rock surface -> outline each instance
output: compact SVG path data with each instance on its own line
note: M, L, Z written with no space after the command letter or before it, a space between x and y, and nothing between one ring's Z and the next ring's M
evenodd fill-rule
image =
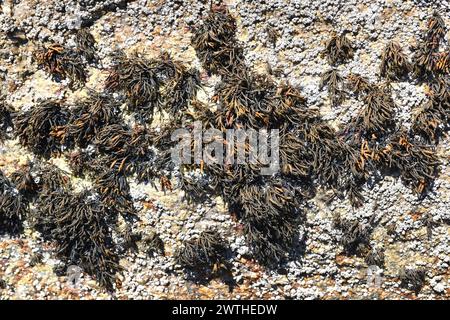
M182 194L176 190L165 193L147 185L132 183L132 191L136 206L140 207L137 229L145 233L152 227L159 233L166 247L165 255L148 256L142 253L128 253L120 259L124 270L120 276L121 284L114 293L108 293L84 273L75 285L69 283L66 276L55 275L54 268L58 264L52 243L44 242L39 233L28 228L18 237L0 236L0 278L6 285L0 288L0 299L218 299L222 298L247 299L450 299L450 141L447 136L436 146L442 163L439 175L429 195L421 201L395 177L386 177L380 182L364 189L365 205L355 210L347 200L335 200L327 205L319 195L307 204L307 222L299 234L306 239L302 255L286 263L277 270L264 269L247 257L248 249L238 223L231 218L220 198L202 206L193 206L182 201ZM238 38L244 48L246 61L257 72L266 73L268 63L272 70L281 70L273 76L276 81L284 81L299 87L311 106L319 107L324 118L334 125L347 122L361 103L350 97L340 107L331 107L326 91L319 88L320 76L330 66L319 55L332 31L350 31L349 37L358 45L354 57L350 62L338 67L341 74L357 73L377 82L381 51L387 41L395 40L403 45L407 54L425 26L426 20L436 8L441 12L446 24L450 27L450 5L449 1L377 0L250 1L226 0L226 4L238 22ZM210 1L185 0L150 1L142 0L68 1L0 0L0 79L8 102L17 110L32 107L38 99L48 97L65 97L69 102L86 93L86 89L72 91L62 83L54 82L32 62L31 54L39 42L58 42L74 46L73 31L81 26L89 27L98 44L100 62L89 70L88 88L99 88L105 79L113 50L119 48L132 52L136 50L150 56L166 50L183 63L201 67L190 44L191 26L207 13ZM204 284L193 282L174 262L172 254L182 241L210 226L215 226L229 242L232 250L232 272L237 285L232 290L219 278ZM331 225L336 212L348 219L366 223L373 214L379 222L371 235L371 246L385 254L385 266L376 272L379 282L371 283L369 267L362 258L344 255L339 240L342 234ZM413 108L425 98L424 87L412 81L393 83L394 99L401 108L397 120L408 126ZM0 169L8 174L34 156L20 146L17 140L10 140L0 147ZM426 282L424 288L417 294L400 286L399 272L404 268L425 268ZM281 35L274 45L269 42L267 27L274 28ZM427 227L423 218L426 214L434 221L431 239L427 235ZM38 250L43 255L42 261L32 266L29 262ZM67 171L66 158L50 160ZM447 31L447 51L450 36Z

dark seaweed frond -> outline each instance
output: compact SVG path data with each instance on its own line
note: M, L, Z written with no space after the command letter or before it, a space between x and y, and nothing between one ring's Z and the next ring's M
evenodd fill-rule
M421 269L408 269L404 268L400 270L399 277L401 282L401 286L408 289L413 290L416 294L419 293L422 288L425 284L425 280L426 274L425 270Z
M167 84L167 85L164 89L164 100L162 108L169 113L172 118L178 118L182 116L187 109L190 102L194 99L201 84L199 72L195 69L186 70L185 66L179 65L180 72L180 76L175 78Z
M309 161L308 162L309 156L305 147L305 142L294 132L283 132L280 138L280 146L279 150L281 170L282 174L287 176L291 175L297 177L309 177L312 172L312 168Z
M243 50L237 44L237 39L235 38L236 28L236 24L235 19L231 16L227 10L212 10L208 15L201 26L197 27L194 31L191 42L204 68L210 73L226 75L243 66Z
M109 290L113 290L114 286L116 273L120 271L119 260L112 238L111 231L107 223L110 215L115 213L101 203L95 195L89 191L73 194L67 191L60 190L42 193L37 204L37 211L33 221L33 226L42 233L45 238L53 240L57 243L57 253L64 261L66 265L75 265L79 266L90 275L94 277L103 286Z
M270 110L272 111L264 116L269 120L269 125L273 128L280 128L280 130L289 126L293 128L306 122L312 122L318 119L319 115L319 110L308 107L306 98L300 93L299 89L282 83L277 89L274 95L270 99Z
M347 80L347 88L352 91L356 94L360 94L363 93L365 94L373 90L373 86L369 81L368 79L357 74L352 73L348 75Z
M84 148L91 143L93 139L100 129L109 124L114 124L120 122L120 104L109 95L92 91L90 91L88 97L78 102L76 106L71 110L72 114L64 133L65 140L74 141L77 146Z
M8 137L8 129L13 129L14 127L12 114L14 113L14 109L6 104L6 103L0 96L0 143L3 143Z
M98 58L96 52L96 42L94 38L87 28L83 28L83 29L78 30L75 37L75 41L77 45L77 49L80 55L85 57L85 59L89 62L93 62L97 61Z
M383 251L376 250L372 249L366 256L364 259L364 260L368 266L377 266L381 268L383 268L385 263L385 255Z
M325 49L321 53L322 57L326 57L329 63L332 65L343 63L354 56L353 55L354 50L351 41L347 37L345 33L339 35L333 35L330 40L326 43Z
M35 176L36 176L35 181L38 183L40 192L49 192L61 190L68 190L71 188L71 184L69 174L55 165L48 163L39 163L35 168L36 171Z
M50 192L58 190L67 190L71 187L70 183L70 179L67 173L51 163L40 163L42 162L34 163L28 160L28 163L24 165L11 175L11 179L19 192L23 196L29 201L35 198L39 193L46 192Z
M399 44L394 42L390 42L383 51L381 58L380 71L380 75L390 80L400 80L406 78L412 69L412 65L411 65Z
M321 79L320 88L327 86L328 90L329 97L332 104L332 106L336 106L341 103L342 103L345 98L345 94L343 78L339 74L336 69L330 69L323 74Z
M90 168L90 166L92 163L93 159L93 155L85 151L81 151L79 150L73 152L68 155L68 165L72 172L75 177L83 177Z
M64 129L70 116L69 110L62 106L59 101L49 100L45 100L28 111L23 111L18 114L15 125L19 140L21 144L37 155L44 158L48 158L54 155L59 155L63 149L63 143Z
M128 57L124 54L119 52L115 56L116 63L114 67L111 71L105 83L106 89L114 91L121 90L127 95L127 107L129 111L136 113L136 119L143 123L151 122L156 112L161 112L165 107L171 115L177 114L181 109L185 109L187 101L195 96L199 80L198 73L193 70L186 71L184 66L180 63L174 60L166 53L161 54L158 58L149 59L137 54Z
M347 195L354 206L361 206L363 198L359 191L361 186L366 180L368 176L368 166L361 154L358 146L346 143L338 137L337 139L338 134L334 129L324 122L318 122L309 126L305 126L300 133L300 137L305 140L305 149L308 152L307 163L312 170L313 177L316 177L321 185L331 188L340 196Z
M429 77L433 73L436 63L437 58L436 53L433 49L428 48L423 45L419 45L413 48L413 59L412 57L413 65L413 72L415 77L421 79Z
M270 266L275 265L286 259L298 235L298 227L301 221L301 213L298 205L300 198L295 189L280 182L273 181L267 185L257 184L245 185L240 189L238 198L231 201L235 203L231 207L238 210L235 211L243 227L246 238L251 247L255 257L260 263Z
M426 42L428 47L435 50L439 48L440 41L443 39L446 33L446 27L444 21L441 16L437 11L434 11L431 17L427 20Z
M145 121L151 121L155 112L160 109L159 98L160 100L159 90L162 85L160 76L158 74L158 61L148 59L135 55L128 58L124 55L118 55L118 60L116 65L109 75L105 85L108 90L121 90L125 92L128 101L127 106L129 111L136 112L140 120Z
M414 112L412 129L414 133L418 134L424 138L429 142L438 142L440 137L443 132L449 129L450 109L450 82L444 78L438 78L429 85L428 100Z
M180 174L178 185L181 190L184 191L184 198L189 202L199 203L204 203L208 200L213 196L218 194L215 189L211 184L210 179L204 175L200 175L198 176L185 174L182 172L181 176Z
M11 175L11 179L14 184L19 192L27 199L31 199L36 196L39 190L39 186L36 182L32 174L33 163L29 160L28 163L20 168Z
M450 50L446 50L448 51L441 52L436 55L436 57L434 69L437 73L446 74L450 74Z
M380 141L380 139L395 130L395 123L394 118L397 107L392 97L389 85L385 86L381 85L372 86L363 99L364 107L360 110L355 118L349 123L347 130L353 134L352 139L354 141L361 141L361 138L365 137L368 141Z
M215 98L218 100L221 114L221 123L227 128L256 128L267 127L270 121L269 116L272 107L270 103L270 97L274 95L276 88L267 78L261 76L257 76L248 71L243 69L241 73L230 75L217 85ZM217 128L223 129L221 126Z
M1 170L0 173L0 233L6 233L14 235L21 233L23 230L23 222L28 214L29 212L29 207L28 202L14 187L12 183L5 176Z
M439 103L431 99L430 99L416 110L416 114L414 115L413 120L412 130L423 137L429 142L437 142L442 131L443 127L443 120L446 119L446 113Z
M214 230L206 230L199 235L196 239L186 242L179 248L175 251L174 256L176 263L181 265L182 267L199 272L211 273L225 263L227 247L225 240Z
M133 202L130 193L130 187L127 179L125 175L114 170L102 167L98 167L94 169L95 176L94 177L94 184L98 190L102 202L108 207L124 213L131 213L134 211Z
M438 158L433 147L428 145L423 144L412 139L402 130L391 137L385 147L378 151L375 156L380 165L386 169L398 171L404 183L412 188L415 193L421 196L427 191L433 182L437 173L439 162Z
M345 254L350 255L367 256L371 250L370 241L371 233L371 229L370 225L365 225L357 221L351 221L346 219L342 219L338 214L333 219L333 224L335 228L342 231L342 235L339 243L343 246Z
M56 81L60 81L66 79L70 80L70 86L75 87L83 86L87 80L87 74L83 62L77 52L74 52L69 49L65 48L59 44L53 44L49 46L39 49L34 52L35 59L38 65L53 77Z
M143 245L145 249L145 251L150 257L154 255L155 253L164 255L165 252L164 243L160 237L156 232L152 231L150 234L142 239Z

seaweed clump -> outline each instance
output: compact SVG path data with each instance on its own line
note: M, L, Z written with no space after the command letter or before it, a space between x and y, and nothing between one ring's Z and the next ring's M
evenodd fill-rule
M446 27L443 19L440 14L435 10L432 15L427 22L427 30L425 39L428 46L435 49L438 49L441 42L445 36L446 31Z
M439 13L436 10L427 22L427 29L419 43L414 47L413 64L414 75L420 79L428 79L442 72L448 71L449 67L449 52L439 52L440 43L444 39L446 31L445 23Z
M160 237L156 232L152 231L150 234L142 239L144 250L148 256L152 256L155 254L164 254L165 252L164 243Z
M77 45L77 49L78 53L82 56L89 62L96 62L98 59L96 52L96 42L94 38L87 28L84 28L77 31L75 37L75 41Z
M369 253L370 249L370 232L369 228L363 225L357 221L351 221L344 219L335 218L334 227L342 231L342 236L340 242L344 249L344 252L348 255L352 255L365 256Z
M202 25L195 29L191 42L203 66L209 73L222 75L226 75L235 71L243 66L243 49L236 45L237 41L235 34L236 32L236 24L235 19L231 16L226 7L215 7L209 12Z
M29 200L33 199L37 194L39 190L39 186L36 182L32 174L33 163L30 161L28 161L27 164L23 165L11 175L11 179L22 196Z
M14 127L12 117L14 110L3 101L2 102L2 97L0 97L0 143L3 143L8 137L8 129L12 128Z
M383 51L381 58L380 73L382 77L385 77L389 80L400 80L406 78L412 69L412 67L402 49L399 44L394 42L390 42Z
M355 134L355 140L364 137L369 140L380 141L380 138L390 133L392 133L395 128L394 116L397 107L392 97L389 85L385 86L381 85L373 86L373 85L364 90L366 93L363 98L363 101L365 105L358 113L356 117L350 122L351 132Z
M90 91L88 97L78 102L76 106L71 111L71 116L65 128L64 136L64 140L69 141L73 140L76 145L81 148L86 148L97 134L100 129L109 124L119 123L120 119L120 104L115 100L106 94L93 91Z
M361 159L358 146L354 143L346 143L344 139L340 137L338 132L329 125L322 121L318 121L310 125L304 127L301 134L308 152L306 156L305 166L312 168L312 173L311 177L316 179L320 184L333 190L334 194L340 197L347 195L353 205L358 206L362 205L363 197L360 191L360 187L366 180L368 174L365 162Z
M29 201L33 201L40 193L45 192L62 189L66 189L70 187L69 175L65 172L56 166L51 164L38 162L37 164L29 161L11 174L11 179L19 192Z
M0 234L5 232L14 235L21 233L23 230L23 222L29 212L29 207L28 203L17 190L11 182L7 178L1 170L0 173Z
M39 49L34 52L34 57L39 67L52 76L54 80L59 81L66 79L70 80L69 86L73 88L83 86L87 80L87 73L84 67L83 61L78 53L62 46L59 44L54 44Z
M286 186L281 183L272 183L268 185L253 184L245 186L239 191L238 199L231 208L236 214L243 226L243 230L247 237L247 241L251 244L254 255L257 260L269 265L275 265L286 259L298 236L298 227L302 216L299 207L299 199L302 199L293 187Z
M148 59L142 56L136 54L132 56L128 57L122 52L115 53L115 64L108 77L105 84L106 89L112 91L122 91L126 94L128 111L132 112L136 112L136 118L142 123L151 122L156 112L167 111L171 117L179 118L181 112L187 109L188 103L196 94L200 81L198 72L192 69L188 70L179 62L175 61L166 53L156 58Z
M50 100L46 100L41 102L30 110L21 112L17 115L15 128L21 144L37 155L44 158L48 158L54 154L59 155L62 151L64 145L63 138L66 125L70 116L70 111L61 105L60 101Z
M376 250L372 249L373 250L370 250L364 259L364 260L368 266L377 266L381 268L383 268L385 263L385 255L383 251Z
M377 162L386 170L396 170L400 175L404 183L412 188L415 193L422 196L425 192L432 184L436 176L439 163L437 156L433 147L421 143L410 138L405 131L401 130L390 137L388 141L384 147L377 151L374 157Z
M413 123L412 130L423 137L428 142L438 142L441 135L446 129L448 131L450 115L450 82L443 78L436 81L431 87L428 100L424 103L416 110L412 120Z
M370 83L368 79L358 74L352 73L350 73L347 78L346 81L346 87L357 95L364 94L366 94L373 89L373 85Z
M93 171L95 175L94 184L99 191L101 200L107 208L118 210L131 213L133 209L133 204L130 192L130 187L125 175L122 173L103 167L96 167Z
M399 277L401 282L401 286L405 288L407 288L413 291L417 294L419 293L422 288L425 284L425 280L426 274L425 270L421 269L410 269L402 268L404 269L400 270Z
M86 191L76 194L60 189L42 193L37 201L37 210L33 220L33 226L44 235L44 238L57 242L57 253L63 260L66 266L73 265L79 266L86 272L97 280L103 286L109 290L113 290L114 286L116 273L120 271L119 260L108 223L108 221L114 219L115 212L106 208L91 191Z
M234 163L225 165L220 164L200 166L200 172L204 173L204 181L219 194L221 194L230 211L242 225L247 240L255 258L260 263L272 267L286 260L293 253L291 249L297 243L299 226L303 221L301 206L302 199L311 197L314 191L311 181L316 179L328 187L332 187L339 195L348 195L353 203L361 203L360 185L366 177L366 171L359 166L359 149L349 146L341 139L336 139L338 133L320 119L318 111L307 106L307 102L298 89L286 84L277 85L268 78L254 73L237 59L235 67L223 68L221 82L216 86L213 102L217 103L217 109L213 111L208 105L197 102L193 105L193 112L188 114L196 121L201 121L205 128L215 128L223 134L226 129L242 129L251 130L280 128L280 159L281 175L261 176L262 161L242 165ZM184 179L181 186L193 194L192 199L204 199L198 191L202 185L193 186L193 181ZM231 148L232 157L238 155L237 144L233 146L224 143L224 149ZM247 159L251 150L250 145L247 141L242 145ZM219 14L212 10L210 17ZM339 89L344 90L342 81ZM198 55L203 54L201 49Z
M328 86L328 94L333 106L340 104L345 98L344 82L343 79L336 69L330 69L323 74L321 80L320 87L323 88L324 86Z
M119 122L101 126L92 141L92 150L77 150L69 155L69 164L74 173L79 176L87 175L91 177L101 196L102 200L107 207L116 209L122 212L133 213L133 205L130 193L130 188L127 177L135 175L137 182L153 183L154 179L159 178L163 186L169 188L170 184L163 173L164 168L171 166L171 145L175 143L170 140L170 130L162 130L158 133L141 126L131 128Z
M339 35L335 34L327 41L325 48L321 53L322 57L326 57L328 61L331 65L335 65L340 63L344 63L347 60L352 58L354 50L351 41L347 37L345 32Z
M242 69L240 73L231 74L224 78L215 88L216 93L215 98L220 106L218 122L213 125L221 130L228 128L255 128L266 127L269 123L268 113L272 110L269 99L275 94L274 88L269 81L265 77L254 75L246 69Z
M200 274L211 274L225 267L227 247L226 247L224 239L214 230L205 230L196 239L185 242L182 247L178 248L174 254L175 262L183 267Z

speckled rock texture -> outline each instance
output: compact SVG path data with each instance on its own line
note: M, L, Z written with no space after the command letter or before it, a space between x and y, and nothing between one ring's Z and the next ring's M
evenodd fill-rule
M96 281L82 272L76 284L70 283L68 274L55 272L59 263L53 243L45 240L26 223L23 234L16 236L0 235L0 299L450 299L450 139L445 135L435 148L442 165L431 191L421 200L395 176L386 176L380 181L363 188L365 201L362 207L354 209L347 200L336 199L327 202L327 190L323 190L305 205L307 222L299 227L299 244L292 259L275 268L265 268L252 260L238 221L232 218L220 197L202 205L193 205L185 202L179 189L164 192L131 180L131 193L140 219L133 227L145 234L155 229L165 246L164 254L148 255L140 250L123 254L120 261L123 271L119 274L116 289L111 293L100 287ZM107 0L103 1L47 0L0 0L0 84L7 103L17 110L31 108L42 98L64 98L67 103L85 95L88 88L100 90L108 74L114 50L122 49L129 53L137 51L151 58L164 50L183 63L202 69L191 42L192 29L209 11L209 1ZM375 83L380 79L379 68L382 51L388 41L393 40L401 44L409 58L413 46L426 26L426 21L435 10L439 11L448 28L442 50L450 50L450 2L429 0L258 0L254 1L226 0L225 4L237 22L239 45L244 48L245 63L258 73L271 73L270 77L278 83L285 82L299 88L311 107L317 107L325 120L335 127L347 123L363 103L351 95L338 107L332 107L327 91L320 88L321 74L331 67L320 54L332 32L345 32L355 46L354 58L337 67L342 76L357 72ZM70 47L75 47L74 31L82 27L89 28L97 43L99 62L90 65L88 81L83 89L71 90L64 81L55 82L33 62L32 53L40 43L60 42ZM229 244L231 250L229 260L235 285L231 286L220 277L204 282L194 280L175 263L173 254L183 241L191 238L210 227L215 227ZM341 244L342 232L333 225L336 215L366 225L376 220L369 239L372 250L384 254L384 264L380 267L359 256L346 255ZM409 128L413 110L426 98L425 85L414 80L392 82L394 99L399 108L395 118L397 122ZM0 169L7 175L34 157L14 139L0 145ZM425 284L418 293L402 285L401 273L411 269L425 270ZM66 155L48 161L69 172ZM269 29L278 33L278 39L273 43L269 38ZM72 179L80 187L91 183ZM205 84L212 84L215 80L204 76Z

